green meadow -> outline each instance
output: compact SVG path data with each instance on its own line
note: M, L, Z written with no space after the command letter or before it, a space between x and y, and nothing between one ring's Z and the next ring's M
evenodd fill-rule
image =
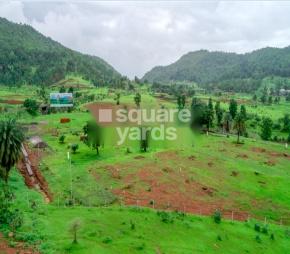
M95 94L92 101L80 100L73 112L57 112L46 115L30 116L21 105L15 106L4 105L6 112L13 112L25 129L27 136L40 136L49 146L44 149L31 149L39 155L39 169L47 182L53 200L49 203L45 203L43 194L34 189L28 189L18 171L14 169L10 178L10 186L14 191L16 199L14 205L24 212L24 224L16 231L14 240L8 238L9 229L3 226L1 230L11 246L17 241L23 241L29 246L33 246L42 253L168 253L288 253L290 244L290 215L289 190L290 174L289 170L290 155L284 144L261 140L258 135L259 129L248 126L250 136L241 138L243 144L236 144L236 136L233 131L228 137L221 132L206 134L193 133L187 125L172 124L177 128L178 141L159 141L149 140L148 152L140 152L140 142L127 140L123 145L116 145L119 138L115 126L104 127L104 144L100 149L100 155L81 141L84 124L94 118L86 107L92 103L105 103L116 104L115 97L119 91L110 91L106 88L91 88L89 84L76 90L86 95ZM261 117L271 115L276 120L284 115L290 106L282 100L279 105L259 105L255 107L246 103L248 113L256 114ZM140 89L142 96L141 108L177 108L174 100L161 100L149 92L146 85ZM2 89L1 96L6 95L15 98L17 93L30 98L37 98L36 92L29 93L29 88L23 87L23 91ZM120 104L134 107L134 94L129 92L121 93ZM72 244L73 234L70 229L75 221L79 222L78 237L78 244ZM213 216L215 209L223 210L221 223L215 223ZM211 97L215 100L220 99L214 95L196 95L206 101ZM71 144L78 144L79 149L73 154L70 149ZM250 100L250 96L234 95L243 100ZM70 118L70 123L60 123L61 118ZM60 143L58 138L62 135L66 136L64 142ZM223 102L222 107L227 108L229 103ZM278 135L287 135L278 131ZM70 150L70 159L66 156ZM189 100L186 107L190 107Z

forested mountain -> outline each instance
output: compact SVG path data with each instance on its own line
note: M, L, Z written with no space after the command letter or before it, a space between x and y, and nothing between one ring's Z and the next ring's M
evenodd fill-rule
M232 91L240 91L247 92L255 90L259 87L261 81L264 77L271 76L290 77L290 47L280 49L278 48L268 48L270 47L243 54L216 52L210 52L206 50L191 52L181 57L179 60L172 64L167 66L159 66L146 73L143 79L152 82L158 82L162 83L172 81L192 81L197 83L201 86L209 89L216 88Z
M116 82L122 77L116 70L99 57L86 55L80 53L67 48L49 38L44 36L28 25L17 24L10 22L4 18L0 18L0 84L9 85L34 84L39 85L49 85L64 78L66 74L74 74L82 76L83 78L91 81L96 85L109 85Z

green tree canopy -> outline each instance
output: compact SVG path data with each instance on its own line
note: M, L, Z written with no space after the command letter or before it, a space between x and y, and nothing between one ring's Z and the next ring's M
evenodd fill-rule
M24 141L24 134L20 126L16 123L15 119L6 119L0 121L0 165L1 175L2 179L7 183L8 181L9 173L12 167L16 164L20 157L21 153L22 142Z

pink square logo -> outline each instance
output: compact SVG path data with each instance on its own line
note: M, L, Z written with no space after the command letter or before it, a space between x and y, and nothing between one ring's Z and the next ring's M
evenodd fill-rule
M112 122L112 110L110 109L99 109L99 116L98 118L99 122L104 123L108 123Z

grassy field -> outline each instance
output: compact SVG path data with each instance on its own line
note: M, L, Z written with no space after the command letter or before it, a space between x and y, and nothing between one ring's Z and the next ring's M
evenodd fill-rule
M290 244L290 215L289 190L290 174L289 170L290 154L283 143L266 142L256 138L242 138L244 144L237 145L235 134L229 137L219 134L201 135L192 133L189 127L176 125L179 137L178 141L150 141L148 153L140 152L140 142L128 141L120 146L116 146L117 132L112 126L104 129L105 144L100 150L99 156L80 140L85 123L93 118L86 107L90 102L80 103L72 113L62 112L45 115L29 116L20 105L10 111L23 113L17 115L19 121L26 127L28 136L39 135L48 144L48 148L35 150L39 155L39 168L47 181L54 200L47 205L40 193L26 187L20 174L14 169L9 182L16 196L15 206L24 212L24 224L16 234L15 238L38 248L43 253L173 253L288 253ZM264 116L271 114L282 117L289 107L284 100L280 105L251 107L247 107L248 111ZM141 107L176 107L174 103L152 97L145 86L141 88L142 98ZM93 89L88 85L80 90L83 94L106 94L100 103L115 103L115 92L104 88ZM79 244L72 244L70 225L77 220L81 223L78 233ZM121 94L121 105L134 106L134 93ZM69 145L77 142L79 149L76 154L71 154L71 164L67 157ZM212 216L216 209L222 210L222 222L218 224L214 222ZM70 118L70 123L60 123L60 118ZM59 135L65 135L65 143L59 143ZM260 225L262 233L255 229L255 224ZM11 97L20 91L8 92ZM69 201L72 189L73 204ZM3 227L2 231L7 235L9 231ZM205 100L210 96L199 95ZM240 95L241 101L248 98ZM9 239L12 246L14 240ZM222 107L228 107L225 102Z

